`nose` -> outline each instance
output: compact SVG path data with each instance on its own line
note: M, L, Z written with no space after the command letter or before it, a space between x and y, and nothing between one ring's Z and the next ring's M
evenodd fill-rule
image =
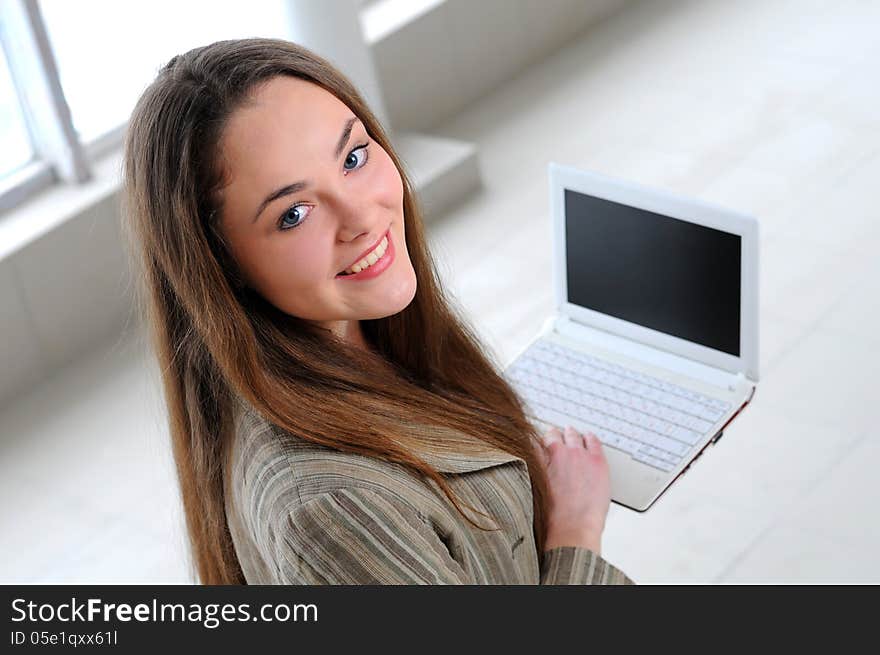
M366 241L373 237L377 236L383 227L379 219L377 207L370 207L368 203L357 197L350 189L340 188L325 199L326 205L335 217L337 226L337 238L340 242L347 243L356 240L361 237Z

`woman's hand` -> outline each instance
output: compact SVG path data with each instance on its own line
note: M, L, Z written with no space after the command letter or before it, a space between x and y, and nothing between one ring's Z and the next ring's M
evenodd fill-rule
M568 425L563 432L554 427L544 434L541 444L535 446L547 473L549 492L546 510L547 528L544 550L562 546L575 546L588 548L597 554L601 554L601 538L610 504L610 478L608 464L598 437L588 432L583 436Z

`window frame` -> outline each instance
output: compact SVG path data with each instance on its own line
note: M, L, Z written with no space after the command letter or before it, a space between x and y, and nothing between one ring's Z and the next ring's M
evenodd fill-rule
M35 193L57 182L83 183L91 179L92 175L85 151L74 129L70 111L65 99L45 24L36 0L6 0L0 3L0 45L4 50L34 155L30 163L0 180L0 212L10 209Z

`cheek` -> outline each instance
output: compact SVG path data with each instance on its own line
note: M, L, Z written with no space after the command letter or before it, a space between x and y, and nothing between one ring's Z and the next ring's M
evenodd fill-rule
M320 282L325 279L330 267L330 249L322 244L308 242L302 237L295 247L288 248L281 254L282 260L279 269L279 284L287 288L296 288L299 292L304 294L311 290L320 289Z
M266 298L278 306L283 306L287 298L305 296L309 290L316 288L320 272L326 270L328 264L321 249L309 246L306 239L286 239L282 236L270 244L263 243L253 259L257 275L255 286Z

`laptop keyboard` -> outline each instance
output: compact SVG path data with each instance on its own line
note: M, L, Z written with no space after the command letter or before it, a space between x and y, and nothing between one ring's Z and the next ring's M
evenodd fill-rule
M730 404L548 341L538 340L505 371L505 375L532 409L536 418L547 424L563 427L576 419L579 432L590 431L597 435L602 443L629 454L635 459L665 472L672 471L730 408Z

